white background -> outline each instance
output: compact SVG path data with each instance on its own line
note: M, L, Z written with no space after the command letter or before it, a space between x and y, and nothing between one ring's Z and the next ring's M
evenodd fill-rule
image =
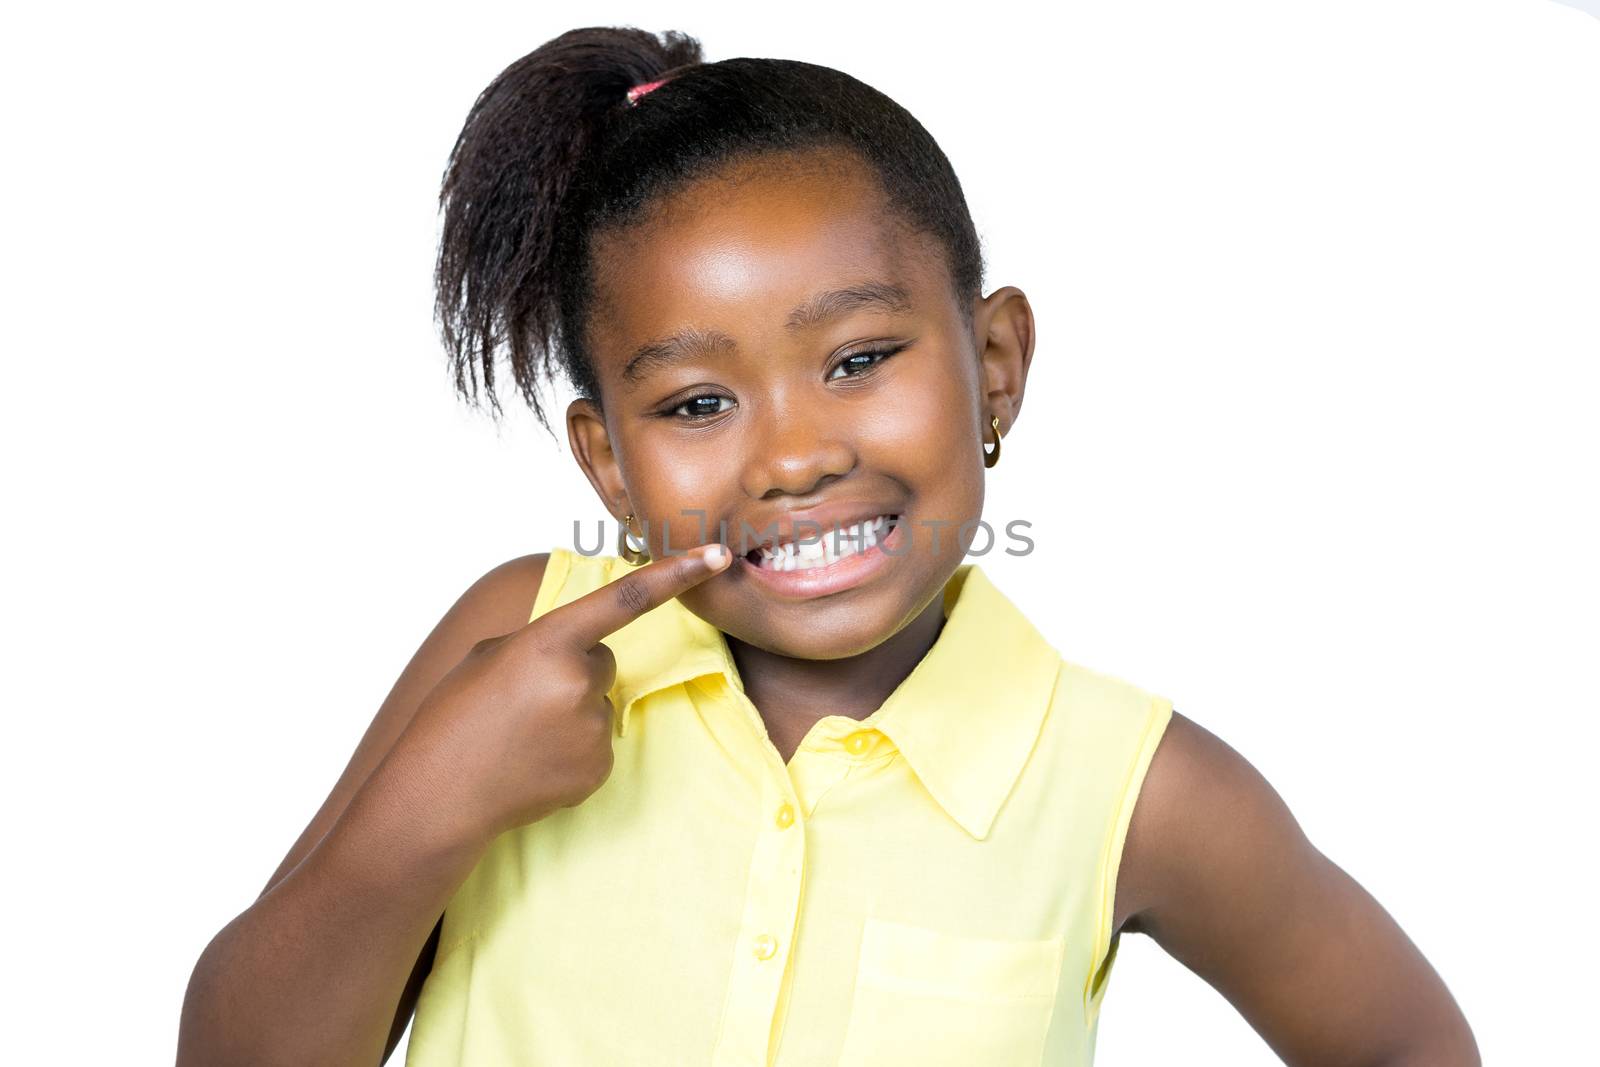
M251 902L328 789L411 651L464 587L500 560L570 542L570 518L602 514L567 452L517 412L499 429L454 399L430 320L436 180L472 98L504 65L567 27L614 22L695 32L711 59L767 54L835 65L888 92L926 123L957 165L987 247L990 286L1021 285L1038 313L1039 345L1024 412L991 479L989 516L1033 519L1040 553L982 563L1069 658L1157 691L1236 746L1276 784L1315 841L1383 900L1436 965L1468 1013L1489 1063L1574 1062L1589 1041L1595 981L1592 750L1597 740L1596 357L1600 355L1600 19L1539 0L1346 0L1331 4L1228 1L971 7L740 4L89 6L12 13L3 54L6 769L7 1060L20 1063L170 1063L189 968L213 933ZM1225 1001L1142 938L1125 945L1102 1020L1101 1064L1276 1062Z

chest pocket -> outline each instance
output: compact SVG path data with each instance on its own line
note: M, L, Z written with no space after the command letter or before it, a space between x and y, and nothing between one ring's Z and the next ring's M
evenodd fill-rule
M851 1009L838 1067L975 1067L1033 1067L1040 1063L1055 1003L1065 939L1003 940L975 937L869 917L864 926Z

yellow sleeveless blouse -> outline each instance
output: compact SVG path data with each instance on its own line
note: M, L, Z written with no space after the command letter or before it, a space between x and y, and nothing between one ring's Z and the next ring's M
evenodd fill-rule
M945 587L945 626L927 655L875 713L861 720L835 715L818 720L786 766L744 690L723 634L672 600L605 639L616 655L614 767L604 785L582 803L497 837L447 906L437 958L418 999L406 1067L677 1067L1081 1067L1092 1062L1099 1005L1116 948L1110 927L1117 870L1131 813L1148 765L1173 711L1170 701L1064 660L975 564L964 563ZM627 572L621 559L553 550L530 617L588 593Z

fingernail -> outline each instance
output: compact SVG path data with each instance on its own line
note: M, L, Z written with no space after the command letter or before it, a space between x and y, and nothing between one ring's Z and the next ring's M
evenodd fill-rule
M703 558L709 565L714 566L721 564L727 555L727 550L721 543L710 546L704 553Z

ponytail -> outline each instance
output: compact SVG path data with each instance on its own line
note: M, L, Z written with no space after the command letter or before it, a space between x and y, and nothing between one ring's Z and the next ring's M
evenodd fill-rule
M484 392L497 416L495 364L505 357L518 390L543 425L550 426L538 394L541 383L563 375L583 395L599 401L599 389L584 337L593 283L590 254L595 232L632 221L655 199L739 156L784 149L843 147L874 167L890 201L915 228L938 236L949 254L953 287L965 314L982 283L982 256L958 180L931 135L897 103L846 74L821 66L786 60L740 58L705 65L698 40L673 30L658 35L632 28L594 27L566 31L509 66L478 97L450 154L440 193L442 226L435 272L437 321L459 394L475 404ZM664 85L630 101L630 88L665 79Z
M700 60L699 42L672 30L661 37L629 27L569 30L509 66L478 96L450 155L440 194L443 223L435 272L436 312L458 391L477 401L480 384L498 413L494 387L495 356L506 349L516 386L542 422L548 424L536 393L540 378L553 376L555 359L565 345L558 322L556 240L570 186L609 112L625 105L629 87L658 78L670 68Z

